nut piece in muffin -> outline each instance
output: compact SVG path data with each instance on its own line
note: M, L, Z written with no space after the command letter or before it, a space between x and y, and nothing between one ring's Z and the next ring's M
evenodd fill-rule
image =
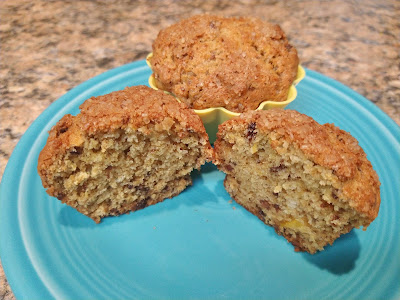
M223 107L234 112L242 112L256 109L262 101L286 101L289 89L296 77L299 61L296 49L289 43L282 29L278 26L255 18L243 17L238 18L207 15L198 15L179 22L160 31L153 45L153 55L150 59L157 87L171 93L194 109L204 109L214 107Z
M80 107L80 112L77 116L66 115L50 130L47 142L39 156L38 171L48 194L55 197L93 219L98 224L103 216L118 215L143 208L179 194L191 183L190 173L212 158L212 149L200 118L184 104L178 102L175 98L160 91L156 91L144 86L128 88L105 95L88 99Z
M274 227L277 233L282 235L295 246L295 251L306 251L312 254L324 248L327 244L331 244L342 234L348 233L353 228L361 227L365 230L378 214L380 203L380 184L378 176L355 138L331 124L320 125L310 117L292 110L273 109L266 111L255 111L245 113L220 125L215 144L215 160L220 170L226 173L224 184L231 197L264 222Z

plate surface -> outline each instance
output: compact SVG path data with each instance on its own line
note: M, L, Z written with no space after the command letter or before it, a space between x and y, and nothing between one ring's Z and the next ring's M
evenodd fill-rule
M354 230L340 238L324 251L316 254L296 253L287 241L229 198L223 186L224 175L211 164L204 165L201 171L192 173L194 184L177 197L128 215L104 219L98 226L91 220L46 194L36 170L38 156L47 139L47 131L66 113L77 114L79 106L85 99L133 85L146 84L151 71L144 61L139 61L106 72L78 86L59 99L40 115L23 136L12 154L3 177L0 194L0 248L1 260L8 280L17 298L113 299L140 298L186 298L341 299L398 299L400 295L400 128L371 102L339 83L308 69L306 77L298 86L298 98L286 108L295 109L312 117L321 123L334 123L357 138L380 177L382 202L378 218L371 224L367 231Z

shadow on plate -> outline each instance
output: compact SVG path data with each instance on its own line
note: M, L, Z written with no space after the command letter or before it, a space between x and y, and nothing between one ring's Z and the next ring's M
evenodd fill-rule
M240 204L236 203L232 198L230 195L226 190L224 186L224 182L225 176L224 179L219 180L214 190L214 194L218 197L222 197L223 198L228 200L226 201L228 201L232 200L232 204L236 204L236 206L240 206Z
M212 202L216 203L217 201L216 195L205 185L205 181L203 176L209 173L213 172L217 170L215 166L210 163L206 163L206 164L202 166L200 171L196 170L192 171L191 175L192 181L192 185L187 187L182 193L177 196L172 198L172 201L168 201L168 205L166 205L166 208L172 210L177 209L180 205L189 206L200 206L204 204Z
M64 204L59 214L58 219L59 223L64 226L80 228L86 228L110 225L110 219L118 219L118 222L129 220L126 218L131 215L138 215L142 214L148 216L157 214L169 210L176 210L180 205L193 206L198 206L208 202L217 202L217 200L214 193L209 190L206 186L202 185L204 182L202 175L203 174L215 171L216 167L210 163L208 163L202 166L201 171L195 170L191 174L193 185L188 187L180 194L170 199L166 199L163 201L140 210L116 217L114 216L103 218L100 224L96 224L92 219L80 213L75 209Z
M355 268L355 263L359 256L360 252L360 242L357 236L354 232L354 229L350 232L342 236L335 241L332 246L327 246L324 250L313 255L306 253L302 253L303 257L309 262L317 266L321 269L327 270L331 273L336 275L340 275L348 273Z
M193 176L193 175L198 173L199 176L201 172L202 173L204 174L206 173L210 173L218 170L217 166L210 162L207 162L201 167L201 171L194 170L192 174L192 178Z
M59 223L64 226L80 228L91 228L89 227L95 228L97 225L93 220L86 216L80 213L76 210L68 205L64 204L59 213L58 218Z

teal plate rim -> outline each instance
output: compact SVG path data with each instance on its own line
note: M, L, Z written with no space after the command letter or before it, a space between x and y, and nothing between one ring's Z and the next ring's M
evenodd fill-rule
M315 255L293 252L293 246L229 198L222 185L224 175L211 164L205 165L201 171L192 173L194 184L177 197L128 215L106 219L99 225L56 200L46 195L36 171L37 157L47 138L47 131L66 113L78 114L78 107L85 99L133 85L146 84L151 71L143 60L112 69L77 86L49 106L32 124L17 144L5 170L0 187L0 257L9 284L17 298L97 298L221 298L322 299L371 298L398 299L400 295L398 281L400 277L400 201L400 127L374 104L344 85L319 73L306 69L307 76L298 86L298 98L286 108L295 109L312 117L321 123L334 123L357 138L380 177L382 202L379 216L366 231L354 230L340 238L325 250Z

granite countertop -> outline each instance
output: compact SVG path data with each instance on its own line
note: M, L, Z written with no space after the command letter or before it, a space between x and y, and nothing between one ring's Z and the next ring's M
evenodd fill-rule
M143 59L150 50L152 42L160 29L190 15L206 12L219 13L225 15L249 15L258 17L281 25L291 42L298 50L302 65L342 82L374 103L400 125L400 41L400 3L394 0L374 1L263 1L182 1L26 1L9 1L0 2L0 142L0 178L15 146L30 124L55 100L80 83L109 69L137 60ZM0 266L0 297L5 300L14 298L3 271Z

